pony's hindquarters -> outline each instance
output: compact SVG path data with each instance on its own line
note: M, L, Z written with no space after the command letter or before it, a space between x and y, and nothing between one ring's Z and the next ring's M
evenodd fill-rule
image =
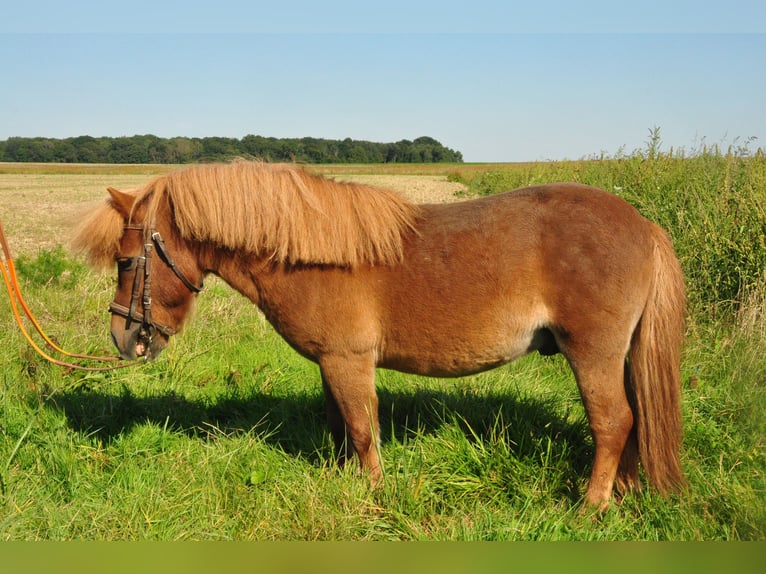
M684 334L685 294L683 275L671 243L666 233L656 225L650 224L654 246L654 276L649 298L634 334L629 354L625 385L630 399L635 421L634 429L640 460L650 484L663 494L676 490L685 484L679 458L679 451L682 434L680 399L680 357ZM631 453L626 449L621 466L630 467Z

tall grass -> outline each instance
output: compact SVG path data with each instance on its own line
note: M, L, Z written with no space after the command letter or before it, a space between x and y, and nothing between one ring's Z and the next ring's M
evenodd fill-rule
M455 173L477 194L551 180L576 180L618 192L671 232L683 263L692 300L688 343L683 363L685 435L682 462L689 479L688 492L663 500L650 491L630 495L601 516L581 512L593 449L577 388L563 358L531 356L491 372L454 381L378 372L382 433L383 485L373 490L352 466L339 471L333 463L317 368L296 355L265 322L259 311L219 281L210 281L190 325L158 361L132 370L84 374L48 365L31 352L10 323L7 299L0 302L0 495L0 539L60 539L457 540L761 540L766 538L765 420L766 332L764 325L764 157L710 152L684 158L671 154L475 169ZM79 351L109 354L106 307L113 294L113 277L83 271L79 262L60 249L43 251L19 265L28 300L60 345ZM48 273L60 280L40 280Z

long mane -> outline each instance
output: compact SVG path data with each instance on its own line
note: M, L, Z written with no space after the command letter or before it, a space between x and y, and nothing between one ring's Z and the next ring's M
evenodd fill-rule
M159 212L162 205L169 205L175 225L182 237L222 248L268 257L274 261L295 264L323 264L352 267L362 264L391 264L401 261L403 254L403 236L415 229L419 208L393 191L357 184L340 182L313 175L293 165L238 161L233 163L196 166L175 171L155 179L137 193L136 205L147 201L147 221ZM122 231L121 221L118 235L114 236L114 217L107 204L92 213L73 242L86 250L94 263L112 259Z

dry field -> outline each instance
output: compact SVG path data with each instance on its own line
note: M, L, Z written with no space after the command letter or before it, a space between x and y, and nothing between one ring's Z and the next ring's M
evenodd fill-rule
M353 181L369 185L397 190L415 203L440 203L458 200L461 193L466 191L466 186L461 183L447 181L446 176L430 175L341 175L333 176L334 179L342 181L346 180Z

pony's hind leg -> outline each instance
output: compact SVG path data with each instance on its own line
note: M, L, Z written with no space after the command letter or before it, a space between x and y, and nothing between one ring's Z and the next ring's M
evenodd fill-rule
M378 402L374 386L374 362L372 357L361 356L345 357L325 356L319 361L325 395L328 421L335 445L339 463L344 464L352 452L356 452L361 466L369 475L373 483L377 482L381 476L378 452L379 425L378 420Z
M624 370L624 386L629 403L634 416L634 425L630 432L619 463L616 479L616 486L619 493L623 495L631 491L639 491L641 488L638 470L639 454L638 447L637 432L635 422L636 410L632 387L630 380L630 370L629 365L625 361Z
M620 495L624 495L631 491L640 491L641 488L638 471L639 454L635 424L630 432L619 463L616 478L616 487Z
M605 357L594 354L585 360L580 356L570 360L585 408L594 442L595 454L589 485L585 497L587 504L598 508L603 511L608 507L621 460L625 462L627 474L632 476L632 461L622 458L635 420L623 387L623 372L624 356ZM630 459L630 453L625 454Z

